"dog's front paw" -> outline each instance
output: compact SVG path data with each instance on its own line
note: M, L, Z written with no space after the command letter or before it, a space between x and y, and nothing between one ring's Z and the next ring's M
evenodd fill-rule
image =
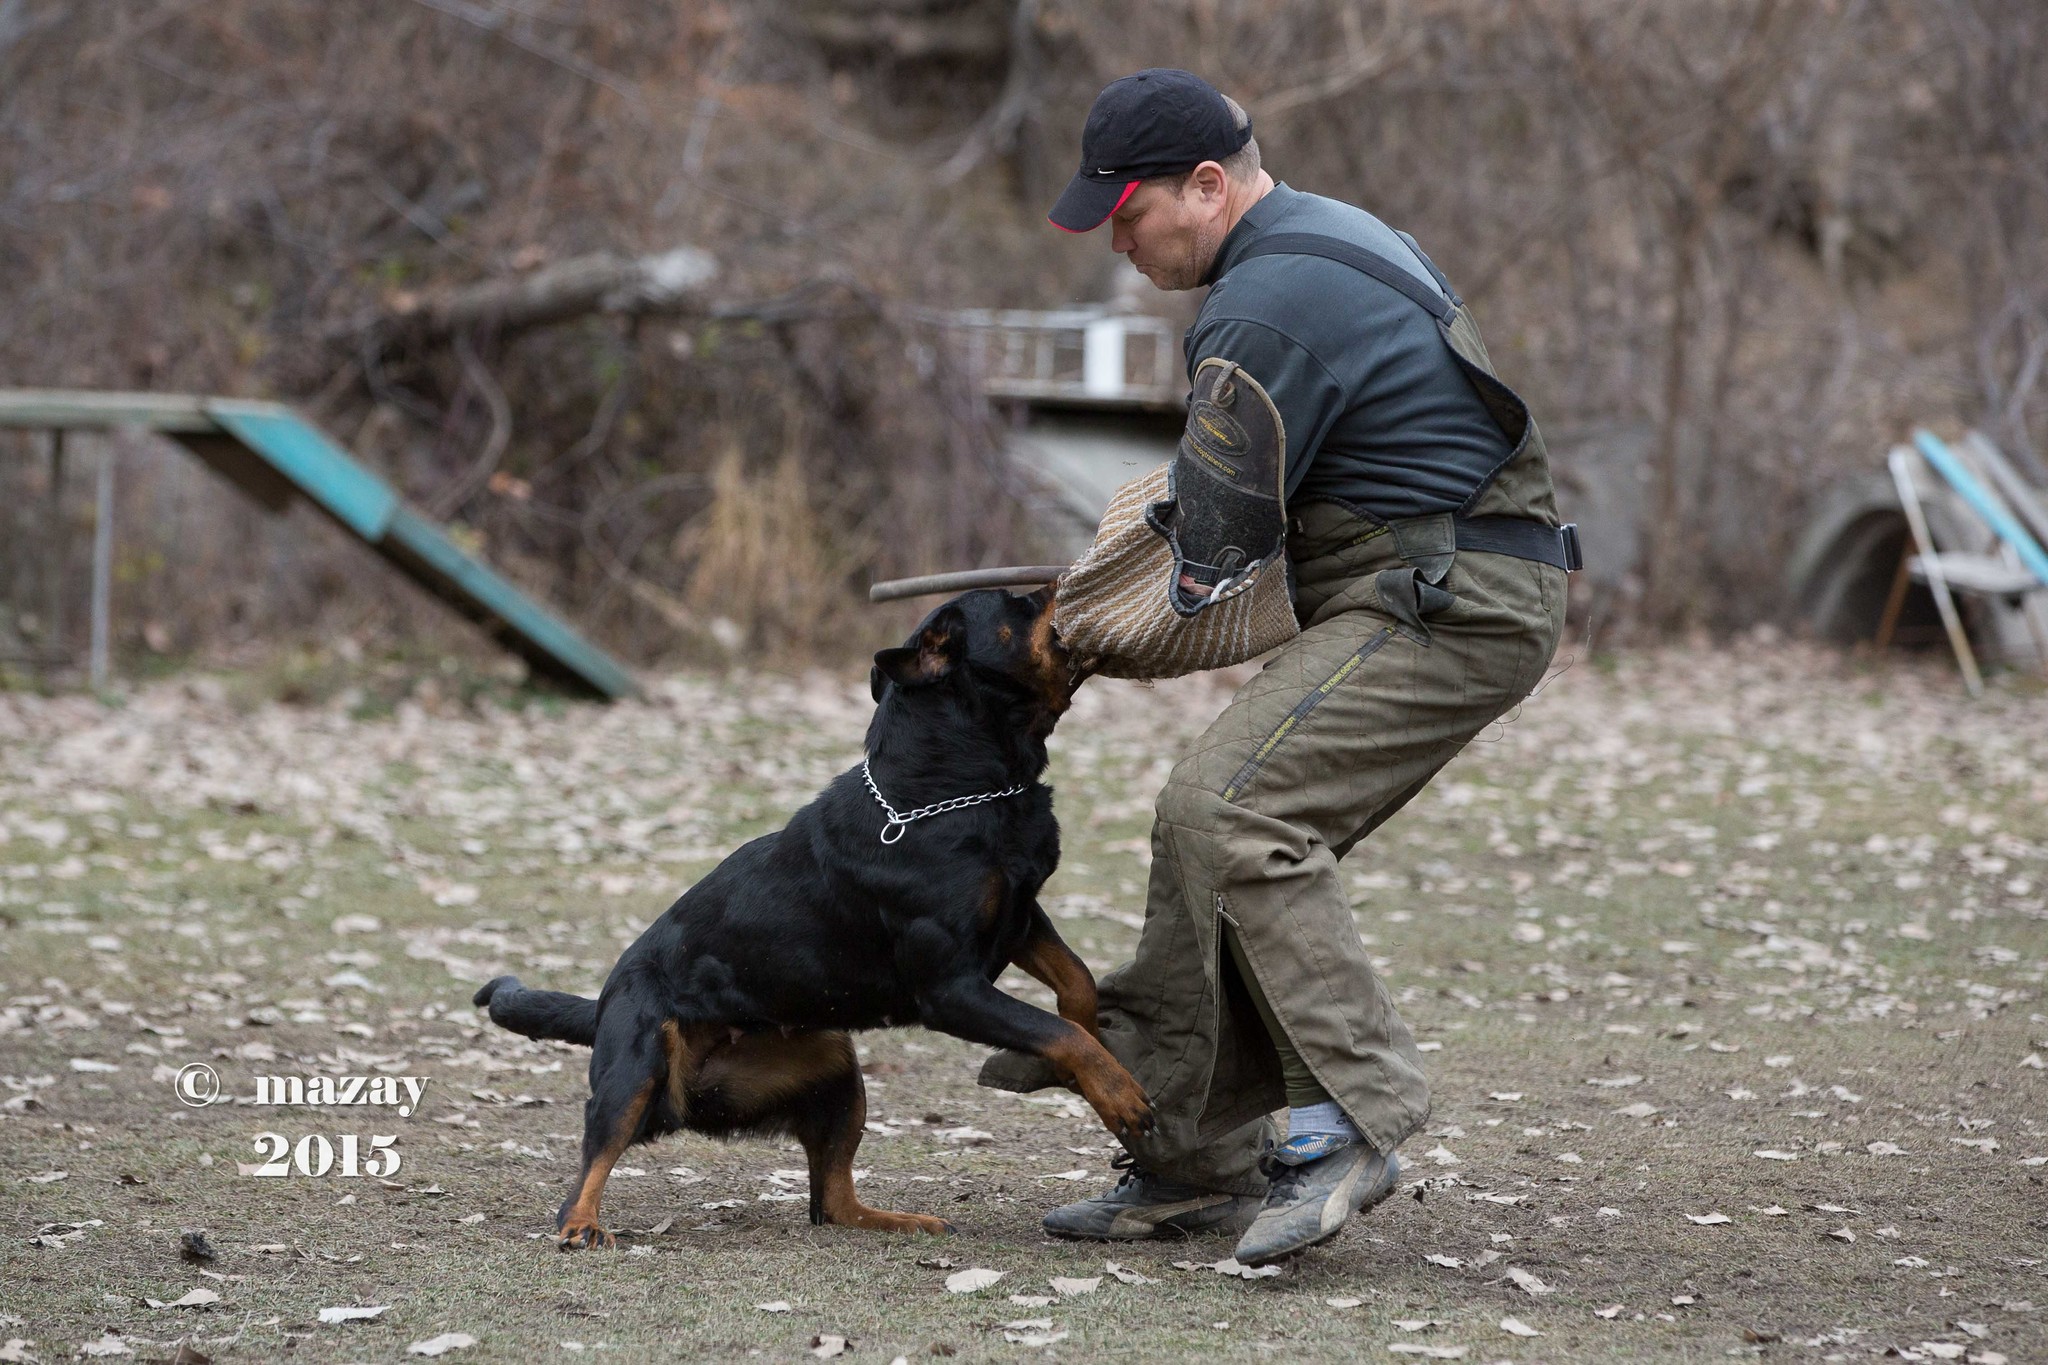
M616 1238L593 1218L573 1215L563 1223L559 1231L557 1246L559 1250L566 1251L597 1248L616 1249Z
M1156 1113L1145 1091L1130 1074L1117 1067L1115 1074L1102 1085L1091 1087L1085 1095L1112 1134L1121 1139L1132 1140L1149 1134L1156 1128Z

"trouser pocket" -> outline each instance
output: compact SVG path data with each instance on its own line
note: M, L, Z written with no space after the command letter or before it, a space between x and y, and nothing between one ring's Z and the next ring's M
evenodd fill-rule
M1426 619L1454 606L1458 600L1456 594L1427 580L1417 567L1405 565L1382 571L1375 576L1374 585L1382 610L1397 621L1403 632L1426 647L1432 639Z

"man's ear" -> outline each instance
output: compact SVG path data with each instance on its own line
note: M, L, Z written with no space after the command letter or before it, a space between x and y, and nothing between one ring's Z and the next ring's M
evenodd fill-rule
M903 646L883 650L875 654L870 686L878 699L884 681L906 687L935 683L947 677L964 658L967 632L964 614L957 607L947 606L936 613L924 624L915 640Z

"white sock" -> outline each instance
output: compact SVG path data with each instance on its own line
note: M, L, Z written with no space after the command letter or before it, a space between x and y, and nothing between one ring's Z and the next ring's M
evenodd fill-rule
M1333 1135L1355 1140L1363 1135L1335 1100L1327 1100L1316 1104L1290 1108L1288 1134L1289 1138L1313 1135Z

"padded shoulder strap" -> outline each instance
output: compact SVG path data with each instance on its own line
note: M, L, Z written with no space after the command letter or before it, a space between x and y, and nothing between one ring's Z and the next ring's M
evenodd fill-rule
M1454 302L1431 290L1409 271L1371 250L1327 235L1307 233L1280 233L1260 238L1250 246L1240 261L1258 256L1285 254L1317 256L1350 266L1405 295L1443 325L1449 325L1454 315ZM1425 263L1435 275L1434 267L1424 258Z

